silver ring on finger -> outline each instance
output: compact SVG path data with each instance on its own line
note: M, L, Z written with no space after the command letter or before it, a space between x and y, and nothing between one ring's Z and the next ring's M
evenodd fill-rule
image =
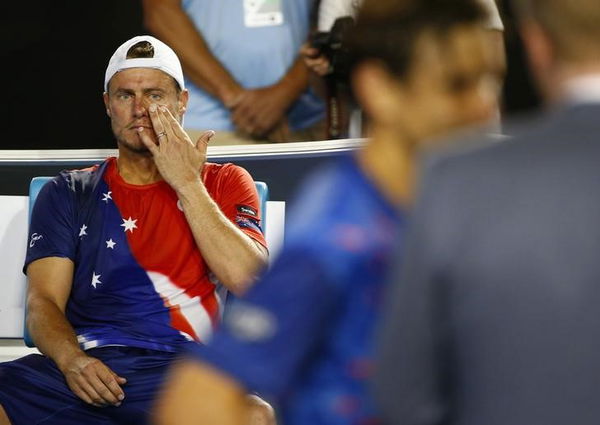
M160 139L162 137L166 137L166 133L164 130L163 132L157 133L157 138Z

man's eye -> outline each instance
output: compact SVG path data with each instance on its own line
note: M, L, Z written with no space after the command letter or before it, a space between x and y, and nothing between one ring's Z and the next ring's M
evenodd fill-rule
M131 98L132 97L128 94L119 94L118 97L120 100L127 100Z
M162 95L158 94L151 94L150 96L152 100L153 100L157 101L162 99Z

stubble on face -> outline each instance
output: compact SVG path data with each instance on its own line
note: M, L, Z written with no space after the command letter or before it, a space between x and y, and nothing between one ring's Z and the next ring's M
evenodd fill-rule
M152 155L148 149L141 140L138 133L138 128L142 127L153 131L153 127L147 109L152 103L167 106L173 115L181 122L181 116L175 112L180 101L180 93L176 90L174 80L169 76L158 70L141 68L135 68L118 72L109 83L110 95L106 95L107 109L110 105L111 126L119 148L138 155Z

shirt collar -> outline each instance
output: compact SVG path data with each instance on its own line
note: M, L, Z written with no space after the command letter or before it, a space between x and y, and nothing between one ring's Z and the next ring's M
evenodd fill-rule
M565 89L566 98L569 103L600 103L600 74L596 73L597 74L590 74L573 78L566 82Z

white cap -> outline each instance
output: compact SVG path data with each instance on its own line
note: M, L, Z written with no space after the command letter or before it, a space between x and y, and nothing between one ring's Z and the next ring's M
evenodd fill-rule
M171 48L161 41L151 36L145 35L132 38L121 45L115 52L110 60L106 70L104 84L104 90L108 91L108 84L110 80L117 72L131 68L151 68L161 70L174 78L178 83L181 89L185 88L182 68L179 60L176 54ZM154 56L151 58L141 58L127 59L127 53L132 46L141 41L147 41L154 47Z

